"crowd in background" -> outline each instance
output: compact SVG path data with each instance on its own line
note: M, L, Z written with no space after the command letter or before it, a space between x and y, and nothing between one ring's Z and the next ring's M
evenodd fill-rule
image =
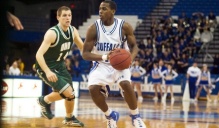
M190 17L183 12L178 18L177 20L172 18L169 14L165 15L162 19L152 19L151 26L151 35L148 35L145 39L138 42L138 46L140 50L136 58L140 63L141 66L149 73L150 73L153 67L153 62L157 62L162 59L165 65L170 64L174 67L172 68L179 73L185 74L188 68L191 64L197 57L200 52L204 52L203 48L206 41L205 39L210 37L209 41L213 40L213 33L215 28L217 24L215 15L211 11L207 17L200 13L195 13ZM87 65L82 64L83 60L80 52L77 47L73 46L72 51L69 55L65 60L66 66L70 74L74 77L79 77L81 73L88 73L93 63L85 64ZM18 57L9 62L8 56L5 56L4 63L4 75L35 75L34 64L33 65L33 69L30 71L26 71L24 64L21 57ZM214 57L213 67L211 69L211 73L215 74L219 74L219 54L216 54Z
M151 35L148 35L145 39L138 42L138 46L140 50L137 57L140 61L141 66L145 68L149 72L151 71L153 62L162 59L165 65L172 64L174 70L180 73L186 74L187 69L198 56L199 52L203 52L205 43L210 43L213 39L213 33L215 28L217 24L215 15L211 11L207 17L200 13L194 13L191 17L187 16L183 11L182 13L177 19L173 19L169 14L165 15L162 19L152 19L151 26ZM219 64L218 63L218 54L216 54L214 58L214 65L213 67L217 70L212 70L213 73L218 73Z

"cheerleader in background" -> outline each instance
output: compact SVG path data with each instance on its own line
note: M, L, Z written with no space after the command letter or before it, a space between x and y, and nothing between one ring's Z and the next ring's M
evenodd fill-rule
M136 60L133 65L132 65L130 69L131 71L131 76L132 84L133 88L136 87L138 97L138 101L141 102L143 101L141 86L142 81L142 77L146 72L146 70L139 65L139 61L137 60Z
M178 75L179 74L172 69L172 65L170 64L168 64L167 69L162 72L161 71L161 76L163 77L165 81L165 86L166 84L165 88L165 92L163 97L162 98L162 102L165 102L167 94L168 88L170 88L171 99L171 103L174 103L174 98L172 86L173 85L173 81Z
M197 102L198 99L200 95L200 93L203 87L204 87L207 93L207 101L210 102L211 102L210 95L210 88L212 84L211 83L211 76L209 70L208 72L208 68L206 64L203 64L202 71L201 69L201 74L197 81L196 86L198 86L198 90L196 94L195 101Z
M158 88L160 91L160 96L162 97L163 94L162 93L161 82L162 84L160 73L161 73L156 62L155 64L154 62L153 67L153 68L151 72L152 78L152 82L154 86L155 93L155 97L152 99L156 101L158 100Z

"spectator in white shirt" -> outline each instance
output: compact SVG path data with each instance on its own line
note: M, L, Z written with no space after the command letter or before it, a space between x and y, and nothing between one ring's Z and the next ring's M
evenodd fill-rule
M201 72L201 70L197 67L197 63L195 61L192 66L188 68L187 75L187 81L189 85L190 98L191 102L195 101L194 98L195 98L196 86L197 81L199 76L200 76Z
M9 75L20 75L20 69L18 67L17 61L14 61L12 65L9 69Z

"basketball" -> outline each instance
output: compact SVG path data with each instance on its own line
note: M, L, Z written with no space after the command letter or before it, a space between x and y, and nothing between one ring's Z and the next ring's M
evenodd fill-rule
M112 53L111 53L109 57L110 63L114 69L115 68L117 70L123 70L129 68L129 67L131 63L131 56L130 52L124 49L117 49Z

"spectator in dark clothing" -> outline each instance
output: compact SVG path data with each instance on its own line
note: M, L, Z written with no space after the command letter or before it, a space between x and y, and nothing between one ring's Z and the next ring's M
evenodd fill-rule
M164 62L164 64L170 64L171 56L167 51L164 51L162 55L162 59Z
M216 19L216 17L213 12L210 12L208 16L208 19L211 20L215 21Z
M177 63L181 58L181 54L182 55L180 51L180 49L175 49L173 53L172 52L172 57L175 61L176 65Z
M145 51L140 49L137 56L135 57L138 58L140 63L143 64L144 64L144 60L145 56L146 56Z
M142 67L144 67L148 73L149 72L150 72L152 68L153 57L152 57L150 52L148 51L146 51L146 54L144 60L144 64L143 62Z
M219 54L216 54L214 57L213 66L211 70L211 73L214 74L219 74Z
M152 40L151 39L147 39L146 51L147 50L151 51L149 52L152 53L153 51L153 47Z
M73 68L74 76L79 77L79 75L81 71L81 70L79 66L79 61L75 61Z
M184 41L184 39L180 39L180 41L179 48L182 53L184 53L186 51L186 47Z
M155 39L156 43L156 46L157 54L162 52L162 38L161 31L159 31L158 30L157 35Z
M170 37L168 32L167 29L164 29L162 33L162 43L165 47L166 48L170 46L168 44L169 38Z
M73 61L77 61L81 59L82 59L82 57L80 51L77 47L73 46L73 50L72 57Z
M216 54L214 58L214 59L213 65L217 65L215 66L219 67L219 54Z
M198 40L195 40L196 52L196 54L198 54L202 45L202 41L201 43L200 39L196 39Z
M146 47L142 39L139 43L138 48L144 50Z
M180 16L179 15L179 19L183 19L181 20L186 21L188 17L186 16L185 12L182 12Z
M196 49L196 46L193 40L191 40L187 45L187 49L186 47L187 51L190 51L188 53L190 58L194 56L194 53Z
M182 55L181 59L177 62L178 73L180 73L185 74L189 65L188 60L186 57L186 54L182 54Z

